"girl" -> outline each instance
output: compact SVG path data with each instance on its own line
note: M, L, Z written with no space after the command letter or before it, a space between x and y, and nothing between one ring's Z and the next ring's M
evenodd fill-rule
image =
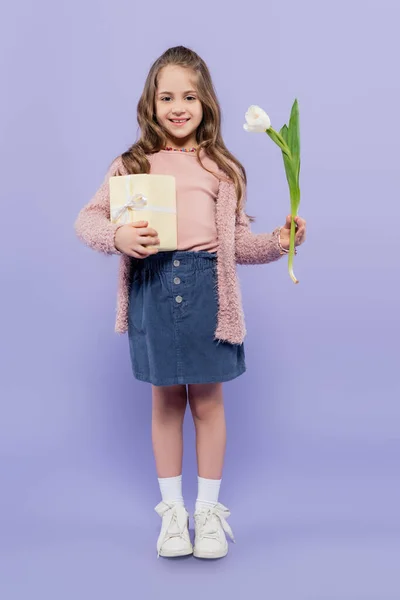
M208 68L196 53L184 47L175 47L166 51L151 67L138 106L138 121L141 132L140 139L112 163L101 186L93 198L80 212L75 226L80 239L95 250L120 255L120 263L116 326L116 332L128 332L133 374L138 379L152 384L152 441L162 501L154 508L162 519L157 545L158 556L180 556L194 553L195 557L214 558L225 556L229 550L225 532L233 539L233 533L225 519L230 515L229 509L218 501L226 442L222 382L236 378L246 370L244 347L245 327L236 264L260 264L278 260L288 252L291 215L287 216L285 225L265 234L253 234L250 229L250 219L244 211L245 202L246 174L242 165L227 149L222 139L220 109ZM129 225L117 225L110 222L109 199L109 177L132 173L171 174L177 179L178 251L158 252L158 234L147 222L139 221ZM195 425L198 475L198 494L194 513L195 537L193 548L188 531L188 515L182 495L182 427L188 401ZM304 218L296 217L296 247L304 242L306 226Z

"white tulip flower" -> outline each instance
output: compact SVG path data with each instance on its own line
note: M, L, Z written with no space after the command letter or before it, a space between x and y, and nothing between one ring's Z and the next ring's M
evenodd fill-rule
M271 126L271 122L269 117L263 109L256 105L251 105L245 115L246 122L243 126L245 130L249 132L260 133L265 133Z
M266 112L257 105L251 105L245 115L246 122L243 127L247 132L262 133L266 133L280 148L282 152L286 175L289 186L291 206L291 216L290 239L288 267L290 276L294 283L299 283L293 272L293 259L295 252L295 218L298 214L298 210L300 202L300 189L299 184L300 162L300 145L299 112L298 102L297 98L293 104L289 121L289 125L284 125L279 132L272 128L270 119Z

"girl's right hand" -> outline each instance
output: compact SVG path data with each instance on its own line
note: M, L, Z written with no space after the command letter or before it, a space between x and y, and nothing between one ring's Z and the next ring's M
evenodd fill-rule
M127 225L123 225L117 229L115 236L115 247L121 252L129 256L140 259L143 259L150 255L158 253L158 248L149 248L146 246L154 246L159 245L158 233L154 229L147 227L148 223L147 221L138 221Z

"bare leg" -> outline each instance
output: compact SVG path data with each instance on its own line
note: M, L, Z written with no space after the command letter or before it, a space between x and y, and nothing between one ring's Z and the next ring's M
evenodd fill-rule
M153 449L158 477L162 478L179 476L182 472L183 444L183 424L187 401L187 391L185 385L175 385L173 386L152 386L152 435Z
M221 479L222 475L226 443L226 428L222 387L221 383L214 384L190 384L188 387L188 394L190 407L196 431L196 446L198 473L200 477L211 479Z

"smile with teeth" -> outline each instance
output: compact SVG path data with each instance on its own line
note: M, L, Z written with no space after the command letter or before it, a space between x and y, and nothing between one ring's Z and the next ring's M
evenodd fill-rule
M188 119L190 118L185 118L187 119L170 119L171 122L175 125L183 125L190 120Z

